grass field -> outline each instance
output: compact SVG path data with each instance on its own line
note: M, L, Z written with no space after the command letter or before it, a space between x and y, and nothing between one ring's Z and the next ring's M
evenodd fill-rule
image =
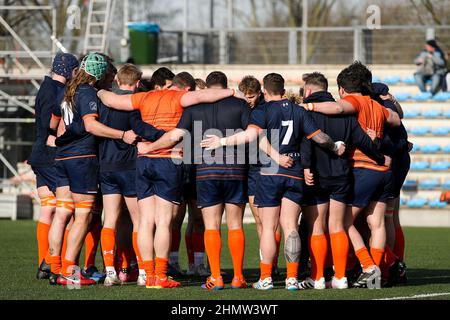
M202 279L182 280L183 287L178 289L162 290L152 290L144 289L133 284L108 288L98 285L77 290L69 290L64 287L50 287L47 281L39 281L35 279L36 259L35 223L31 221L20 221L16 222L0 220L0 299L114 299L188 299L193 300L216 299L236 299L240 300L253 299L370 299L404 297L433 294L432 296L421 296L422 299L450 299L450 228L406 228L407 252L406 260L408 267L409 284L405 286L380 290L352 289L340 291L333 290L289 292L282 287L283 279L278 279L275 290L263 292L250 289L242 290L225 290L217 292L205 292L200 287ZM254 225L246 225L246 251L245 262L246 276L249 283L255 281L259 274L258 268L259 264L257 250L258 243ZM222 247L222 265L227 273L231 273L231 266L226 239L224 239ZM181 264L186 267L186 256L182 242ZM282 258L279 265L285 265ZM223 232L225 238L227 233ZM434 294L443 294L438 296Z

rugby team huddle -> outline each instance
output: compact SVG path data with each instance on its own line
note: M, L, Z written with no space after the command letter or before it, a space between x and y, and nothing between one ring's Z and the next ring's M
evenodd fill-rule
M291 290L361 287L368 288L392 286L407 281L404 261L404 237L399 221L399 192L409 170L411 144L401 122L402 108L383 83L372 83L372 74L362 63L355 62L340 72L337 78L340 98L337 102L328 91L328 80L319 72L304 74L299 92L301 102L287 97L284 78L278 73L267 74L261 82L253 76L245 76L240 82L237 90L229 89L226 75L219 71L211 72L204 81L184 72L175 75L167 67L159 68L145 84L140 70L132 64L125 64L117 70L109 56L92 52L79 60L69 53L58 53L54 59L51 76L46 76L36 96L36 140L29 161L36 175L41 212L37 228L39 259L37 279L48 279L51 285L90 285L102 281L106 287L132 281L151 289L180 287L179 277L198 276L206 278L202 289L219 290L226 288L220 261L222 244L221 235L222 214L225 210L228 230L228 244L234 271L230 287L234 289L248 288L243 269L245 245L243 217L247 202L255 219L259 242L260 278L251 286L262 291L274 288L274 278L279 277L278 260L281 239L283 238L286 273L285 288ZM182 225L187 210L189 215L185 238L189 264L186 273L181 268L178 261ZM99 272L95 265L96 249L100 244L105 272ZM86 249L84 266L78 267L83 243Z

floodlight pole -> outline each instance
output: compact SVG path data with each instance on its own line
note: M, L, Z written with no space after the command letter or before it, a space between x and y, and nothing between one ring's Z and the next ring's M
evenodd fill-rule
M187 33L188 25L188 0L184 0L183 14L184 28L182 36L182 41L183 45L182 52L182 62L187 64L188 60L188 31Z

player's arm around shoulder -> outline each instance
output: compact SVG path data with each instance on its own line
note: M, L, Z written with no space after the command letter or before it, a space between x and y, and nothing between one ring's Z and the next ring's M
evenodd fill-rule
M240 98L243 98L240 92L233 89L203 89L205 90L192 91L186 92L181 98L180 103L182 107L187 107L198 104L203 103L211 103L233 96Z
M342 99L335 102L328 102L312 103L308 103L302 106L307 110L322 113L328 115L351 114L355 113L355 109L352 103L346 100Z
M400 117L397 112L391 111L393 110L387 109L385 107L386 123L389 125L395 127L397 127L401 125L401 121Z
M103 104L109 107L114 109L126 111L130 111L134 110L132 98L133 96L132 94L124 95L119 95L109 91L105 90L102 89L97 92L97 97L101 100Z

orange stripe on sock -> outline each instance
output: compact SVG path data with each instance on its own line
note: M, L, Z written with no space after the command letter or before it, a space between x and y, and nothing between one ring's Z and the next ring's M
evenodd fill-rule
M314 263L313 264L313 270L312 274L315 281L323 277L323 273L327 254L328 245L326 236L323 234L321 235L314 235L310 237L310 241L311 255L313 258Z
M369 253L368 249L365 247L363 247L355 252L356 255L358 259L363 267L363 269L367 269L375 265L375 264L372 258Z
M228 230L228 243L230 252L232 259L234 271L234 277L243 278L243 265L245 245L245 235L243 229L239 229L235 230Z
M205 230L204 235L205 248L207 253L212 277L216 279L221 276L220 269L220 263L221 241L220 230Z
M73 268L76 264L75 262L70 260L64 259L62 261L62 266L61 271L63 276L69 276L72 274L73 270Z
M90 229L88 233L85 238L85 269L91 266L95 266L95 260L97 252L98 245L100 241L101 236L102 226L101 216L94 215L92 224Z
M370 252L373 260L376 265L379 267L383 259L384 251L385 251L384 248L370 248Z
M103 228L101 232L101 241L102 253L105 267L114 267L114 262L115 244L116 246L115 239L115 230L110 228Z
M155 260L155 275L160 279L164 279L167 277L168 259L156 257Z
M345 277L345 273L346 269L347 259L349 251L349 244L348 237L345 231L342 231L338 233L330 234L331 250L332 252L333 262L335 273L335 277L338 279Z
M281 234L280 232L276 232L275 236L276 246L276 252L273 263L273 266L278 266L278 261L280 248L281 242Z
M261 274L260 279L263 280L267 278L271 277L272 271L272 264L265 264L261 262L260 263L260 270Z
M46 255L48 251L49 244L48 243L48 233L51 225L40 222L37 223L36 233L38 249L38 266L41 264Z
M61 272L61 256L51 256L45 259L48 261L46 262L50 264L51 268L51 272L55 274L60 274Z
M299 263L297 262L286 262L287 272L286 278L297 278L298 273L298 269Z

